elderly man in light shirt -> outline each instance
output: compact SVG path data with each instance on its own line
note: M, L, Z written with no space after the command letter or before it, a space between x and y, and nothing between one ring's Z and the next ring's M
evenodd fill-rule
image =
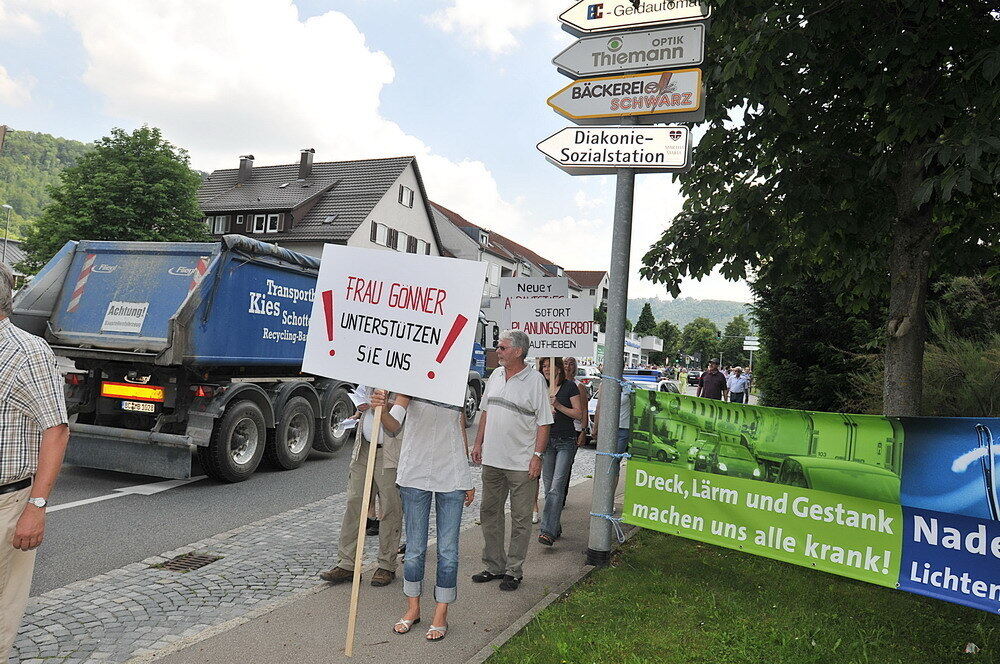
M480 583L501 579L500 590L516 591L522 579L522 567L530 539L532 510L542 466L542 457L548 442L549 429L554 420L552 407L544 376L524 363L531 346L527 335L518 331L505 331L499 338L497 353L500 366L489 377L480 405L482 413L472 454L472 460L483 465L482 480L483 488L480 519L485 541L483 556L485 570L472 576L473 582ZM504 507L509 494L511 502L511 532L509 548L505 547L505 520Z
M750 380L748 375L743 373L742 368L737 365L727 379L727 386L730 396L731 403L746 403Z

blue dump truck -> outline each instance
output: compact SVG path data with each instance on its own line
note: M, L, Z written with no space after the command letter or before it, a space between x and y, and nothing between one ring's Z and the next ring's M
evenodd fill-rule
M76 365L66 375L67 406L72 417L67 464L170 478L190 478L192 456L196 454L205 473L220 481L239 482L250 476L264 458L275 467L291 470L301 465L311 450L335 452L351 434L337 425L356 410L349 395L353 384L300 373L320 260L238 235L228 235L213 243L164 243L93 241L69 242L15 298L14 324L47 340L56 354ZM472 417L484 386L486 329L481 318L467 386L467 416Z

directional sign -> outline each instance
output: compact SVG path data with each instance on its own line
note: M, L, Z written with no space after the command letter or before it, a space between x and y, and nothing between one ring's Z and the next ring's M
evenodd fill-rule
M709 5L699 0L661 0L657 1L609 0L598 2L591 0L581 0L564 12L559 17L567 31L579 35L602 32L650 27L662 24L694 21L708 18L711 11Z
M706 27L703 23L687 25L663 28L656 30L589 37L577 41L554 58L553 62L560 72L572 78L653 70L698 65L703 62Z
M759 342L759 337L757 336L745 336L744 339L745 342Z
M640 172L666 172L686 170L690 165L690 130L684 126L657 127L568 127L540 142L537 147L554 164L573 175L615 174L617 168L633 168Z
M575 81L550 97L546 102L557 112L579 124L592 124L604 118L627 116L665 116L677 113L689 113L702 110L703 98L700 68L669 71L661 71L630 75L602 77Z

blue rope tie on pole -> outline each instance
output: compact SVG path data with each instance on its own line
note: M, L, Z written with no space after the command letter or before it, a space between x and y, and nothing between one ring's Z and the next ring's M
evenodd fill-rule
M623 391L630 394L635 392L635 386L630 381L626 381L615 377L601 374L598 376L603 379L607 379L616 382L622 386Z
M624 459L628 459L632 457L632 455L628 453L618 453L600 452L596 452L595 455L599 455L608 456L619 460ZM609 464L608 471L608 475L612 474L615 468L614 464Z
M620 525L622 521L620 517L616 517L611 515L590 512L590 516L603 518L611 522L616 538L619 543L623 543L625 540L625 535L623 530Z

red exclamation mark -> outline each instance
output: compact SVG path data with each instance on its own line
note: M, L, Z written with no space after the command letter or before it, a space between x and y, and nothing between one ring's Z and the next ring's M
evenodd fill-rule
M458 315L455 320L436 358L436 363L442 363L454 344L458 336L469 321L464 315ZM427 376L432 380L435 376L434 371L428 371Z
M330 342L334 341L334 303L332 290L322 291L322 297L324 309L328 339ZM333 356L337 353L332 348L328 355Z

